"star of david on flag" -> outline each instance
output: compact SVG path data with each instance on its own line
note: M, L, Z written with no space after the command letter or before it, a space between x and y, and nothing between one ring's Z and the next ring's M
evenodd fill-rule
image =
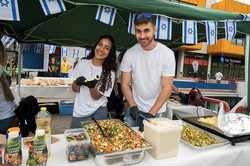
M206 31L207 45L212 45L217 44L217 22L215 21L208 21L204 22L206 23Z
M184 43L193 44L197 44L197 22L195 21L183 21L182 28L183 33L182 34L182 42Z
M130 13L129 16L129 22L128 29L128 33L136 35L135 34L135 26L134 21L135 23L135 17L136 13Z
M11 44L12 45L14 43L15 39L12 38L7 45L6 48L9 48Z
M62 57L67 56L68 52L68 48L61 48L61 53Z
M16 21L20 21L19 11L18 6L17 0L0 0L0 20L7 20Z
M63 0L39 0L45 14L46 15L51 15L53 14L62 12L66 11L65 4L64 6Z
M10 37L4 35L1 40L1 41L3 44L4 45L9 41Z
M244 16L243 21L250 21L250 14L241 14Z
M233 40L237 30L236 25L236 21L225 21L225 35L226 41L231 40Z
M162 39L171 40L172 30L172 23L171 18L163 16L159 16L159 14L156 19L157 32L155 38L158 39Z
M49 45L49 54L54 54L55 52L56 46L52 45Z
M114 21L116 13L116 9L111 7L105 6L99 6L97 12L96 16L96 20L98 20L111 26L113 26Z
M79 54L79 50L78 49L74 49L73 51L73 55L72 58L78 58Z

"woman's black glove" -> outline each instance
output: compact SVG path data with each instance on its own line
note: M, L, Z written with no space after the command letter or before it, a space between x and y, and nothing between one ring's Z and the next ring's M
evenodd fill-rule
M76 84L77 86L81 86L84 85L86 78L82 76L80 78L79 76L76 80Z
M145 117L149 119L152 118L156 117L155 116L149 113L147 113ZM143 121L139 127L139 131L143 132L144 130L144 126Z
M180 102L181 103L185 104L187 101L186 95L182 92L181 91L178 95L180 98L181 99Z
M130 108L130 115L133 119L134 121L135 119L136 123L138 122L139 112L139 110L137 106L134 106Z
M82 84L85 86L86 86L91 89L95 87L99 80L95 79L91 81L86 81Z

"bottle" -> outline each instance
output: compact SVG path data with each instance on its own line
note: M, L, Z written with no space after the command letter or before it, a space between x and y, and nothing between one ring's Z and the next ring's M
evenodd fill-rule
M26 162L26 166L36 166L36 161L33 156L33 146L29 146L29 157L27 161Z
M4 166L3 162L2 161L2 151L0 149L0 166Z
M37 130L36 131L35 136L33 144L34 149L33 152L33 157L36 161L36 165L39 166L46 166L48 156L48 152L46 143L45 138L45 130L43 129L39 129Z
M7 130L6 139L6 143L8 139L8 133L12 132L13 131L17 131L19 134L19 140L21 148L22 146L22 137L21 132L19 127L12 127Z
M4 160L5 166L13 166L13 165L17 166L21 166L22 160L22 153L20 144L19 139L19 135L17 131L13 131L8 134L8 139L5 147Z
M47 146L48 152L48 157L50 157L51 151L51 129L50 125L51 119L51 114L48 112L46 107L41 107L41 111L38 112L36 116L36 122L37 128L35 129L44 129L45 131L45 138Z

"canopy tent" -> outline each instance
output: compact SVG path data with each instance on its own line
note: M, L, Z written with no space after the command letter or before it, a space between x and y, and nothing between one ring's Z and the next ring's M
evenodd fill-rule
M43 11L39 1L19 0L18 3L20 17L20 21L0 21L4 25L7 35L15 39L20 43L43 43L61 46L75 46L87 48L91 48L100 36L104 34L109 34L113 36L116 42L118 50L122 50L130 47L136 43L136 39L133 35L128 33L128 27L129 13L132 12L136 13L145 12L149 12L155 14L161 14L173 18L172 33L172 40L158 40L171 48L176 48L182 45L182 20L195 20L199 22L197 29L198 29L198 42L206 41L206 30L203 20L214 20L219 22L218 27L218 38L224 38L225 34L224 25L223 21L228 20L237 20L237 31L236 38L245 38L246 34L250 35L250 22L240 20L243 20L243 16L239 14L224 11L205 8L184 4L173 3L161 0L64 0L67 11L62 13L46 16ZM97 9L99 4L117 8L117 12L113 27L95 20Z

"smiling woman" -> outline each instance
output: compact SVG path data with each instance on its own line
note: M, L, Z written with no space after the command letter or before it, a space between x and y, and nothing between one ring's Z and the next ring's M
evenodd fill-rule
M80 123L82 121L90 121L93 116L96 120L107 119L107 110L106 106L107 100L111 93L114 85L116 68L116 62L115 64L116 56L116 51L114 39L108 35L103 35L97 42L94 46L90 53L88 57L81 59L71 75L71 77L74 81L72 87L73 91L77 93L75 101L74 106L73 116L71 124L71 128L77 128L82 127ZM87 81L91 79L93 81Z

